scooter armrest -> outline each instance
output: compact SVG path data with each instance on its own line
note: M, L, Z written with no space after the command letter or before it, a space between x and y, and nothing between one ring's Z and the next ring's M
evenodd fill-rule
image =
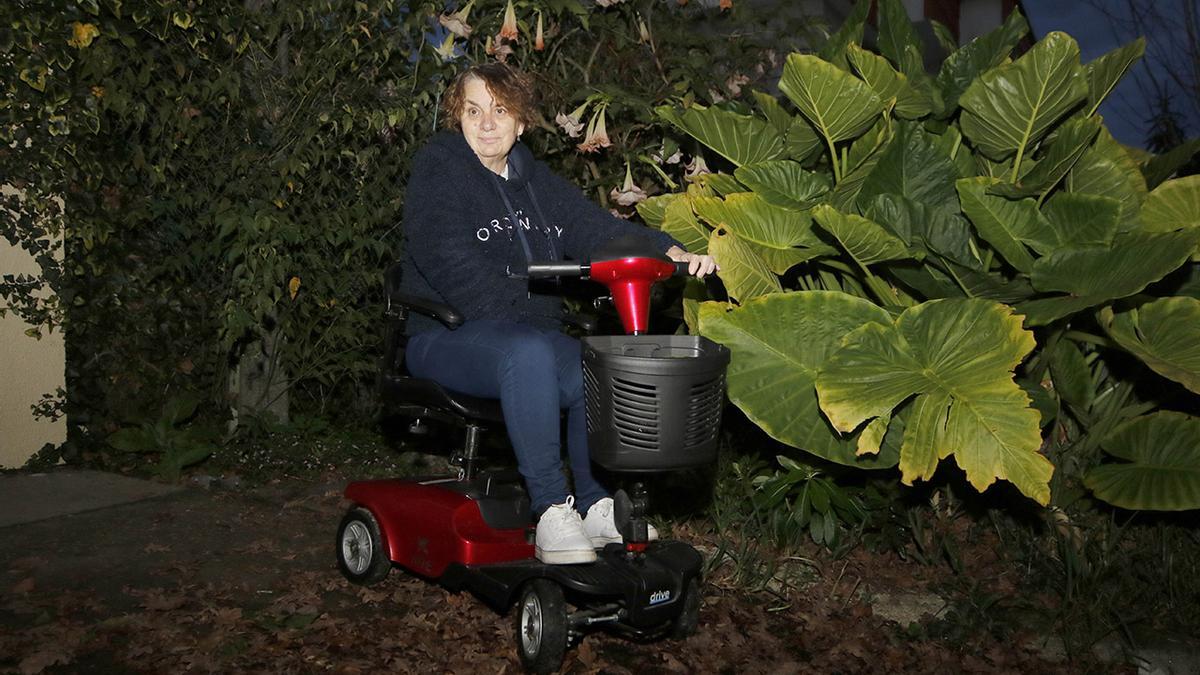
M466 319L459 311L447 304L397 291L388 294L389 309L401 308L417 312L434 319L451 329L459 328Z

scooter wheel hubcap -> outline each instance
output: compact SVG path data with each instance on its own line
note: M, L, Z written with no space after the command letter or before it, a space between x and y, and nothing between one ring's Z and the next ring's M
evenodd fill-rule
M348 568L355 574L361 574L367 569L372 553L372 544L366 527L360 522L352 522L346 528L342 542L342 554Z
M527 654L536 654L540 646L542 630L542 613L540 603L536 595L531 593L527 595L523 603L522 610L523 622L522 620L523 629L521 633L522 647Z

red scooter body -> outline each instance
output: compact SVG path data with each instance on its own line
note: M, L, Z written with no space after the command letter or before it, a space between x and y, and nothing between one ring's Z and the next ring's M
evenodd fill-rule
M434 578L441 576L448 564L482 565L534 558L534 547L528 540L526 528L494 529L485 522L477 500L455 489L456 480L452 478L437 478L423 481L394 479L353 482L345 490L345 498L370 510L376 515L391 561L417 573Z

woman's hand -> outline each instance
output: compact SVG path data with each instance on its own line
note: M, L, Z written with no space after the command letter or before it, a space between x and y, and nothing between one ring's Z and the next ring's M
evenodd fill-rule
M688 262L688 273L698 278L702 278L707 275L715 272L720 269L711 255L701 255L688 252L679 247L674 245L666 251L666 255L675 262Z

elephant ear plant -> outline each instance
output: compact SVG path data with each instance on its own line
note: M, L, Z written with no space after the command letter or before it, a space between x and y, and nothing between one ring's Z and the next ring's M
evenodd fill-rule
M1200 386L1200 188L1198 177L1168 179L1191 153L1148 158L1116 142L1097 113L1098 106L1145 49L1140 40L1085 65L1071 36L1051 32L1021 55L1013 51L1029 29L1018 11L995 30L952 52L932 76L921 65L922 47L898 0L881 1L879 53L860 45L865 13L854 14L818 55L790 54L778 85L782 99L756 91L757 110L738 104L659 109L661 117L717 154L709 165L723 170L694 177L686 191L654 197L638 207L647 222L716 257L729 298L686 306L690 328L732 348L729 387L731 401L774 439L832 462L868 470L898 466L904 484L932 477L941 460L951 458L981 492L999 478L1043 506L1084 485L1097 497L1127 509L1200 509L1200 462L1195 441L1198 418L1167 410L1195 410Z

